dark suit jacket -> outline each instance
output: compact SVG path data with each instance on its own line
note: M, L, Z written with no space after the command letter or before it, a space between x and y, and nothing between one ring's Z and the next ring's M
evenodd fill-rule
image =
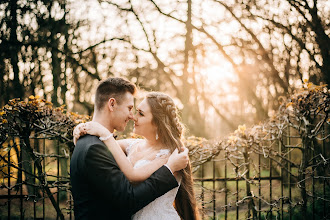
M164 166L151 175L147 180L137 185L132 185L120 170L114 158L103 142L99 140L96 136L86 135L78 140L71 159L70 168L70 175L72 187L72 193L74 201L74 210L76 219L130 219L132 215L158 197L164 194L168 191L178 186L177 182L169 170Z

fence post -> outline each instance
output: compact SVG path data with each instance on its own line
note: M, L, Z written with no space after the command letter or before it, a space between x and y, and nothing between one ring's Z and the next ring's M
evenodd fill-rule
M45 175L46 171L45 170L46 160L45 162L46 158L45 156L46 154L45 139L43 139L43 153L44 155L42 163L43 163L43 170L41 170L41 174L39 169L38 173L40 175ZM45 218L45 186L46 185L42 184L43 200L43 218Z
M20 218L23 219L24 219L23 208L23 173L21 170L20 174L20 178L22 182L22 185L20 185L20 214ZM19 144L20 153L19 168L22 169L23 169L23 153L22 140L23 139L19 138L20 146Z
M244 148L244 152L243 153L245 166L247 170L246 175L246 194L249 198L250 197L248 204L248 219L252 218L251 217L251 210L252 212L252 217L254 220L257 216L255 208L254 201L252 197L252 195L249 181L250 179L250 165L248 153L248 149L246 145Z
M212 178L213 186L213 193L212 197L213 201L213 218L216 219L216 201L215 186L215 163L214 158L212 162L213 166L213 180Z
M36 210L37 194L35 183L36 183L35 178L34 176L33 180L34 186L34 193L33 206L34 214L34 218L35 220L37 215ZM33 162L33 174L36 175L36 169L35 162Z
M284 181L283 166L282 164L280 171L281 179L280 177L281 185L281 202L280 200L281 204L281 219L283 219L283 214L284 214L283 210L284 206L284 199L283 201L284 193L284 187L283 183ZM281 138L280 136L279 145L279 152L281 156L283 155L283 151L284 151L282 144L282 140L284 139L284 133L283 131ZM279 160L283 163L284 162L283 159Z
M258 219L261 220L261 154L258 154L258 197L259 195L258 204L258 208L259 210L258 215ZM260 151L260 147L261 147L259 143L258 147L259 145L259 149Z
M225 187L225 220L227 220L228 214L228 206L227 208L228 201L228 197L227 199L228 195L227 182L227 163L228 157L228 153L226 150L225 155L225 182L224 180L225 184L224 183Z
M239 180L238 175L238 167L239 166L235 165L236 179L236 204L235 202L236 208L236 220L240 219L239 218L239 206L237 204L239 197L239 182L238 178ZM238 163L238 158L237 160L237 165Z
M270 157L271 151L270 149L269 151L269 158L268 156L269 160L269 182L270 186L269 193L270 209L270 219L272 219L272 210L273 208L271 202L272 204L272 161Z
M11 148L12 146L10 145L10 141L8 141L8 165L7 163L8 171L8 178L7 176L8 180L8 219L11 219L11 177L10 179L11 175L11 169L10 164L11 156L10 151L11 153Z
M312 149L312 159L313 157L312 162L313 165L312 170L312 220L316 219L315 218L315 185L314 185L315 183L314 172L316 172L316 169L314 168L315 164L315 150L317 146L314 145L312 141L311 144L313 145L311 149Z
M289 205L288 210L289 216L289 220L293 219L292 218L291 208L292 208L291 204L292 198L292 193L291 188L292 184L291 179L292 181L291 174L291 164L289 161L288 165L288 179L289 185L288 183L289 195ZM290 129L290 125L288 122L288 129L287 133L288 131L287 140L287 145L291 145L290 135L291 135ZM288 158L290 162L291 160L291 152L290 148L289 150Z
M202 219L204 220L204 213L205 209L204 198L204 184L203 180L204 174L204 164L202 164L201 167L201 177L202 175L201 182L202 190L201 194L202 204L202 211L203 209L202 214Z
M299 187L300 189L303 202L301 209L302 209L302 213L303 219L306 219L307 211L307 201L306 182L306 171L308 152L308 146L310 144L306 142L308 142L308 137L303 136L302 139L302 147L303 145L302 154L302 160L299 169L299 175L298 173L299 178L298 179L300 187Z
M327 182L325 178L323 180L323 217L326 217L326 202L327 204L326 199L326 184ZM322 142L322 151L324 156L326 156L325 145L326 138L325 140L324 136L326 135L326 127L323 125Z
M57 203L60 209L60 190L59 186L60 182L59 183L60 179L59 180L60 172L60 159L59 155L60 156L59 144L59 140L58 138L54 139L56 140L56 145L57 153L56 151L57 157L56 155L57 161L57 179L56 177L57 184L56 189L57 187ZM57 220L59 217L59 213L57 213Z

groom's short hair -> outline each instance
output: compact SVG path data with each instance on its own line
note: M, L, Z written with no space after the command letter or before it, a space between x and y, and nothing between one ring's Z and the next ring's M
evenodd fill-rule
M104 80L100 82L96 90L95 99L95 106L97 110L101 110L106 103L110 98L115 98L118 103L120 104L122 97L128 92L134 95L136 91L136 87L134 84L123 78L117 77L111 77L109 78Z

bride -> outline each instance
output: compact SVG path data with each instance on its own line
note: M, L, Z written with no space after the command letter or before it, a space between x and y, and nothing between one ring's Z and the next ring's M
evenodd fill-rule
M121 170L130 181L137 184L145 180L160 167L165 164L170 154L176 150L180 150L183 145L181 139L182 139L183 127L179 120L176 107L171 97L165 94L158 92L151 92L146 97L139 105L137 109L137 113L134 118L134 133L145 137L145 139L125 139L117 141L112 137L104 141L107 146L113 155ZM185 169L174 173L179 185L140 210L132 216L132 220L165 219L169 220L184 219L199 219L197 206L193 188L193 184L190 163ZM76 127L74 131L74 143L82 135L88 134L103 137L109 136L111 132L97 122L87 122ZM174 209L173 202L176 204Z

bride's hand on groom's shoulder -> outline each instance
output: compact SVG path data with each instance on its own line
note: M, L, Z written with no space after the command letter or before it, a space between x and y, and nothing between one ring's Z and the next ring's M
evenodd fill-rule
M91 121L86 123L85 128L86 133L92 135L100 137L106 137L110 135L111 134L109 130L102 125L100 123Z
M79 124L74 128L73 133L73 140L75 146L77 142L77 141L80 137L85 135L86 134L85 129L85 123L81 123Z
M77 141L80 137L85 135L88 134L100 137L102 137L110 135L110 131L100 124L96 122L86 122L88 123L83 123L79 124L74 128L73 135L73 140L75 145L76 145Z

